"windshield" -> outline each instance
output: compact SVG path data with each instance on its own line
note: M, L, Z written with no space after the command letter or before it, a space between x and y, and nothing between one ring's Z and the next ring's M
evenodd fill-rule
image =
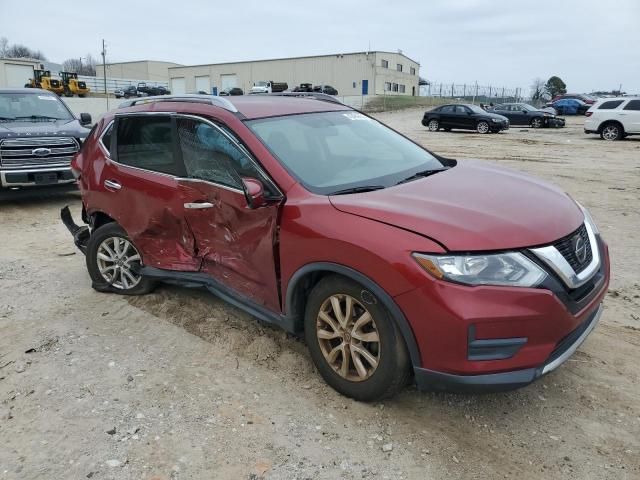
M0 93L0 121L9 121L13 120L22 121L29 121L35 118L41 119L58 120L72 120L73 118L69 111L55 95L44 94L22 93Z
M524 111L525 110L530 111L534 111L539 110L534 107L528 104L521 104L521 105Z
M389 187L419 172L443 169L443 164L427 151L373 119L354 111L339 111L285 116L249 121L248 126L284 165L306 188L315 193L328 194L352 188L374 186L378 188Z
M267 86L267 82L263 81L259 81L254 84L256 86Z

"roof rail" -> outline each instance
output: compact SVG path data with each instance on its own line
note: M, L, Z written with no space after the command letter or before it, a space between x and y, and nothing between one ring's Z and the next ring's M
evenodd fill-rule
M327 102L343 105L346 105L335 97L328 94L316 92L275 92L277 93L266 94L273 96L298 97L305 97Z
M146 103L167 102L182 102L201 103L208 104L220 107L234 113L238 112L237 108L226 98L217 96L202 94L182 94L180 95L166 95L143 97L128 100L120 104L118 108L125 108Z

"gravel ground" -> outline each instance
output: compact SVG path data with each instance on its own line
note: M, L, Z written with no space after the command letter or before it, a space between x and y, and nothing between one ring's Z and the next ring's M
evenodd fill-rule
M640 138L610 144L581 132L581 119L570 119L567 129L537 131L515 128L503 134L482 136L472 133L429 133L420 125L421 111L380 114L380 119L441 154L458 158L481 158L546 178L562 186L591 210L610 246L614 273L601 324L566 365L532 385L515 392L479 396L417 393L411 386L394 399L378 404L363 404L344 398L326 386L315 372L304 345L296 339L262 325L248 315L203 292L166 286L147 296L132 298L96 293L90 287L82 255L75 252L70 237L57 218L59 209L68 203L77 217L81 206L78 194L70 191L5 192L0 204L0 479L332 479L339 478L422 479L426 478L633 479L640 478L640 380L637 366L640 360L640 239L638 235L640 183Z

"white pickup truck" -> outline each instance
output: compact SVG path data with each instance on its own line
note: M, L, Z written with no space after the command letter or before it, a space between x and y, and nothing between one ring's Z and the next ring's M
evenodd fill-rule
M252 88L250 90L250 94L252 94L282 92L288 89L288 84L285 82L263 81L259 81L254 83Z

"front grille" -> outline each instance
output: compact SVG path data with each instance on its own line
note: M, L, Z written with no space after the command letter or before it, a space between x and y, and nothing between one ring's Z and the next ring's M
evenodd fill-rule
M0 167L5 168L45 168L53 166L68 166L73 156L79 149L79 144L74 138L68 137L40 137L36 138L27 138L5 139L0 142ZM49 152L43 151L37 152L38 149L48 149Z
M580 228L563 238L554 243L553 246L559 251L575 272L577 274L581 273L590 263L593 257L593 255L586 227L583 223ZM580 261L577 256L575 251L576 239L579 236L584 243L586 250L586 256L583 262Z

